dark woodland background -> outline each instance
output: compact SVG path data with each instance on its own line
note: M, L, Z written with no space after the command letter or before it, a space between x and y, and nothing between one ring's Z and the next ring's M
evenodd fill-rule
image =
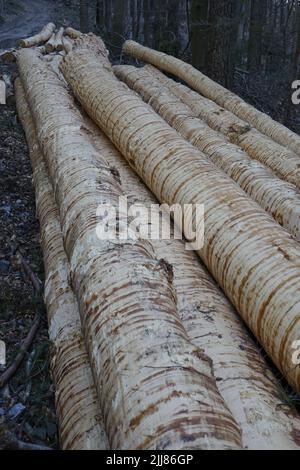
M133 39L145 45L171 54L190 62L196 67L218 82L242 96L257 107L294 130L300 132L300 108L291 103L291 83L299 77L300 27L300 0L105 0L89 1L81 0L79 6L80 12L80 26L83 31L93 31L101 35L109 47L113 61L119 61L121 53L121 45L125 39Z

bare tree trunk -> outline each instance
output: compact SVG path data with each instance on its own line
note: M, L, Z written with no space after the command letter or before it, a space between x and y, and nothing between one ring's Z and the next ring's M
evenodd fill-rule
M263 35L264 9L263 2L260 0L251 0L250 26L249 36L248 53L248 69L251 71L257 71L261 68L262 50L262 33Z
M218 377L218 387L242 431L243 445L246 449L300 448L291 436L291 428L300 429L300 420L294 410L295 421L292 417L293 408L284 406L282 400L277 397L278 381L271 373L267 365L259 361L259 349L252 341L246 329L242 329L235 313L227 302L227 310L221 301L226 300L216 288L207 272L197 261L195 253L185 250L183 241L175 240L171 242L164 240L153 240L155 249L174 268L174 278L181 318L192 342L204 351L213 361L215 377ZM108 161L110 166L118 169L124 192L149 208L158 202L133 172L122 156L111 152ZM140 75L146 72L146 68L137 68L126 66L115 66L114 71L118 75L126 70L127 77L138 87L140 93L144 80L136 80L136 74ZM152 103L163 109L157 102L161 101L160 89L157 85L157 77L149 74L150 80L146 80L154 92ZM177 103L171 105L168 110L180 115L182 103L178 110ZM261 412L253 415L253 402ZM284 411L279 413L273 413L273 409ZM210 312L219 312L213 316L213 322ZM239 338L239 341L232 341L232 337ZM253 419L247 419L250 413ZM246 387L251 392L246 394ZM269 429L274 430L270 434Z
M236 30L235 15L236 4L235 0L210 0L209 22L212 24L211 38L209 48L208 74L211 78L227 88L231 88L233 83L234 67L234 55L236 42L236 38L234 32Z
M90 3L86 0L80 0L80 29L83 33L87 33L89 30L89 12L88 3Z
M104 0L97 0L96 5L96 25L98 29L102 29L102 28L104 21L104 9L105 3L104 5Z
M55 30L55 24L51 23L48 23L39 33L31 37L25 39L21 39L20 42L20 46L25 48L26 47L30 47L45 43L46 41L50 39Z
M207 67L208 56L209 42L209 37L211 30L208 21L209 4L209 0L192 0L191 13L191 30L192 52L192 64L197 68L206 73Z
M153 0L144 0L144 12L145 38L145 42L149 47L153 47L154 39L154 22L155 18L154 13L154 4Z
M124 36L126 25L125 26L126 21L127 3L125 0L115 0L113 3L112 27L111 36L112 50L112 54L116 57L120 57L122 50L122 45L124 41Z
M296 32L297 30L296 37L296 45L294 54L293 59L293 71L294 79L295 81L298 77L299 66L300 48L300 4L298 1L296 11L296 22L295 20L296 26Z
M105 2L105 28L107 33L111 33L112 29L112 15L113 13L112 8L112 4L111 0L104 0Z
M177 0L168 0L166 6L167 16L166 20L167 26L167 32L168 38L170 37L169 43L167 48L165 47L166 52L171 53L176 56L178 56L181 47L180 36L180 25L181 21L180 14L181 10L180 9L180 2Z

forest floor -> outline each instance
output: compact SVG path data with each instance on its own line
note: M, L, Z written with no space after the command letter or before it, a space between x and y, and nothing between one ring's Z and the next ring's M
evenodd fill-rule
M42 322L32 346L19 369L6 386L0 390L0 449L8 447L7 432L22 441L54 448L58 448L57 427L54 403L54 390L50 373L49 360L50 356L46 315L45 309L36 300L32 285L25 275L18 259L14 254L16 245L36 275L42 280L44 276L42 256L39 240L39 226L36 218L35 199L31 170L25 137L17 115L13 96L6 105L0 105L0 264L0 340L5 341L7 355L5 364L10 365L19 350L20 344L30 330L37 308L41 309ZM59 26L73 23L76 27L76 11L67 8L59 1L33 0L19 1L13 0L6 3L6 15L0 16L0 49L13 48L21 37L26 37L36 32L49 21L55 21ZM16 66L0 63L0 78L5 74L13 80L16 75Z

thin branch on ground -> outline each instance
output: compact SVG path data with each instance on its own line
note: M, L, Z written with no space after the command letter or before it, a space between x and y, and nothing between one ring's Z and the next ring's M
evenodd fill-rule
M22 343L19 352L12 363L3 373L0 377L0 389L4 387L14 375L22 363L24 358L34 339L40 325L41 317L39 311L35 316L31 327L28 334Z
M37 305L37 311L33 321L30 329L26 337L22 343L19 351L12 363L0 376L0 389L4 387L14 375L22 363L27 352L30 348L38 330L40 325L41 319L40 309ZM13 247L14 254L18 254L20 261L25 273L31 282L33 286L35 293L36 297L40 296L41 292L42 284L38 277L34 272L20 251L20 249L16 246L14 240L13 242L14 246Z
M1 449L10 450L36 450L45 451L52 450L52 449L46 446L28 443L20 440L16 437L10 432L4 429L0 430L0 447Z

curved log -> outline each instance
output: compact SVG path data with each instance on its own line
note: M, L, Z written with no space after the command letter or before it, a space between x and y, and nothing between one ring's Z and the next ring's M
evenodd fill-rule
M200 95L187 87L168 78L157 69L150 65L148 65L144 68L155 77L173 93L186 104L190 107L193 112L200 118L204 120L211 128L222 133L227 137L229 141L241 147L251 158L256 160L269 167L278 177L295 185L300 189L299 157L289 149L278 144L256 130L230 112L221 107L214 102Z
M182 79L194 89L200 93L236 115L250 124L258 130L286 148L287 147L300 156L300 138L298 135L247 103L241 98L223 87L206 76L189 64L167 54L150 49L139 44L133 41L126 41L123 46L123 52L145 62L149 62L161 69Z
M237 146L229 143L227 139L220 133L213 130L207 125L185 104L178 98L151 73L147 69L120 65L113 67L114 73L132 89L140 94L144 101L150 104L153 108L159 114L187 140L210 157L213 163L228 174L249 196L274 217L277 222L282 225L296 238L300 241L300 195L296 187L276 177L269 168L253 160Z

